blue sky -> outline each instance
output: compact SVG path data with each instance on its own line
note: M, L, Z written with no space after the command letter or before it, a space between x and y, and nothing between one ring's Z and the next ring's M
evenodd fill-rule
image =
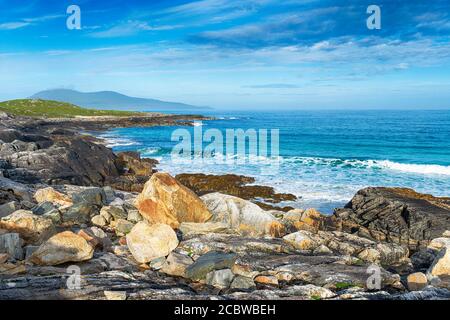
M296 108L300 109L335 108L450 108L450 0L407 1L393 0L319 0L224 0L92 1L36 0L22 1L0 0L0 100L27 97L38 91L54 88L71 88L83 91L113 90L132 95L223 108L262 108L267 109ZM81 8L82 30L68 30L66 26L66 8L73 3ZM382 30L369 30L366 26L367 6L372 4L381 6Z

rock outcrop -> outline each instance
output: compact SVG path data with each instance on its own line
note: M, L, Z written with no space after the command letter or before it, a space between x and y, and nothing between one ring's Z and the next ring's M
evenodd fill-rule
M413 249L421 246L425 246L433 239L442 235L444 231L450 229L450 198L439 198L418 193L410 189L390 188L366 188L358 192L345 208L336 210L330 224L340 230L377 240L404 244Z

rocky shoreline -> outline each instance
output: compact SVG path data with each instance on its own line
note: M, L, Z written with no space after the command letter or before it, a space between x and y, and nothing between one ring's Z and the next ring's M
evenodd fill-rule
M0 123L0 299L228 299L232 300L253 299L340 300L364 299L375 300L407 300L450 299L450 198L439 198L400 188L367 188L359 191L344 208L337 209L332 216L325 216L313 209L278 208L276 204L286 200L294 200L293 195L277 194L271 187L247 185L254 182L249 177L235 176L182 175L175 177L154 170L156 163L133 152L115 154L99 140L79 132L104 130L114 127L191 124L193 120L206 119L200 116L177 116L155 115L147 117L90 119L38 120L1 114Z

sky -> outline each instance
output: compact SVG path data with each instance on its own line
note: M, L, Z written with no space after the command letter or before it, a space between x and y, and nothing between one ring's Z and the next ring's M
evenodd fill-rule
M450 109L450 0L333 0L149 0L145 1L55 0L0 0L0 100L23 98L42 90L58 88L76 89L84 92L111 90L134 96L160 99L216 108L239 109L243 108L276 110L281 109ZM78 5L81 11L81 30L70 30L66 24L69 5ZM369 5L378 5L381 10L381 29L369 29L366 22L370 15L366 12Z

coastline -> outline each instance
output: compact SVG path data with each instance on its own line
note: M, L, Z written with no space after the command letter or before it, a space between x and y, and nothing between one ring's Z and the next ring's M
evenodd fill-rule
M328 217L313 209L280 209L258 204L261 197L276 205L278 201L294 199L293 195L276 193L270 186L253 186L251 178L243 176L210 176L198 174L173 177L155 170L156 163L133 152L114 153L97 138L84 135L85 131L99 132L115 126L187 124L204 116L169 116L104 120L99 123L98 119L40 120L18 117L3 116L0 122L0 152L2 175L0 179L0 278L7 280L12 286L0 286L0 299L107 299L110 291L120 291L126 299L263 299L343 300L348 299L450 299L450 281L437 266L446 263L441 253L448 249L450 224L450 199L420 194L409 189L389 188L367 188L359 191L347 205ZM71 265L80 269L83 286L78 290L69 290L63 276ZM367 269L374 265L380 270L380 287L372 288L367 280ZM410 278L419 272L420 281ZM160 237L168 240L163 243L156 242Z

